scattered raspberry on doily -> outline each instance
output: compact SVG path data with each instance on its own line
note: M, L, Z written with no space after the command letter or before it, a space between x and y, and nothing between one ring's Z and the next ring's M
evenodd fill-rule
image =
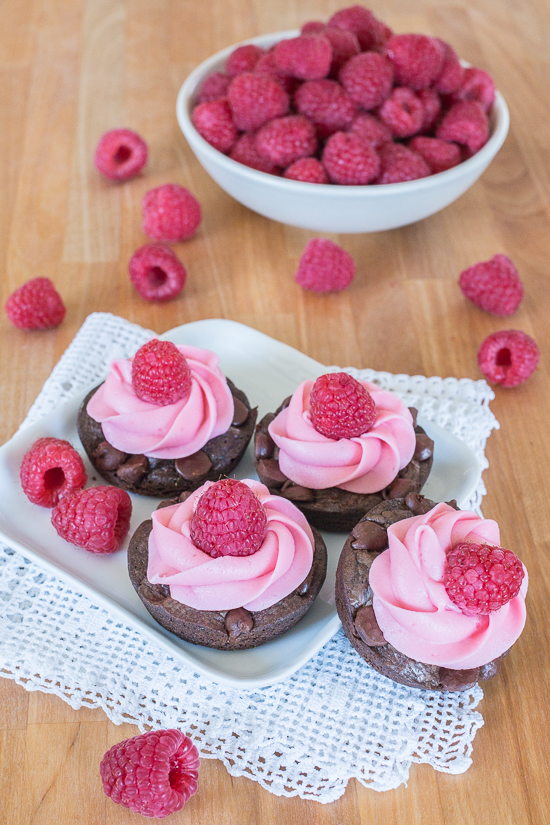
M506 387L514 387L525 381L534 371L539 361L540 353L537 344L529 335L519 330L508 330L497 332L487 337L482 343L478 352L478 363L482 372L490 382Z
M230 158L248 167L268 174L279 175L281 171L280 167L264 156L260 155L256 147L256 133L247 132L241 135L232 148L229 154Z
M316 380L311 391L310 400L310 408L311 422L317 431L329 438L337 439L344 438L349 439L361 436L371 428L376 418L376 408L373 398L365 387L346 372L324 374Z
M421 34L400 34L390 37L384 48L384 52L391 61L394 67L396 85L407 86L413 89L420 89L430 86L438 78L442 71L444 63L445 51L441 43L434 38Z
M73 492L63 497L52 511L52 523L60 537L77 546L97 554L112 553L119 549L128 533L132 510L131 500L127 492L119 488L110 486L99 486Z
M130 129L114 129L103 135L97 146L94 159L96 167L104 176L115 181L125 181L137 175L146 164L148 153L147 145L140 135Z
M459 286L465 296L484 310L495 315L506 316L513 314L520 304L523 298L523 286L515 266L508 256L501 254L497 254L491 260L480 262L463 271L459 278Z
M461 157L460 150L457 144L435 138L420 136L416 136L409 142L409 147L420 155L428 165L432 174L435 174L451 168L459 164Z
M366 110L374 109L384 102L391 92L393 79L393 68L390 61L384 56L376 52L364 52L351 58L342 68L339 74L339 80L354 102Z
M312 156L318 147L314 125L301 115L290 115L285 117L273 119L258 130L255 141L256 149L261 156L281 167L285 167L302 157Z
M100 766L100 773L105 794L114 802L122 805L141 815L149 817L164 818L180 810L198 790L199 754L191 739L175 729L148 732L116 744L105 753Z
M68 441L51 437L44 437L37 440L23 458L20 469L20 479L23 490L31 502L44 507L54 507L62 497L85 487L87 479L87 474L81 457Z
M259 46L252 44L248 44L236 48L229 56L226 62L225 72L231 78L236 76L241 73L253 71L260 57L264 54L264 50Z
M183 288L186 278L186 270L171 248L164 244L158 243L151 243L140 247L133 255L129 263L129 273L131 281L141 296L147 301L167 301L177 296Z
M221 152L228 152L237 140L239 133L233 121L230 107L226 98L220 98L198 104L194 109L192 115L193 124L199 133L208 143Z
M398 183L427 177L430 173L429 167L422 157L417 153L403 145L395 143L386 143L379 150L381 165L380 175L376 182L380 184Z
M149 191L144 195L142 203L143 211L143 231L154 240L168 242L178 242L190 238L195 232L201 221L201 210L200 205L194 196L186 189L176 184L164 184Z
M330 292L341 291L351 283L355 274L356 267L352 256L338 245L327 239L314 238L308 243L302 256L295 277L296 282L305 289L318 292Z
M396 87L382 105L379 110L379 117L391 130L393 135L398 138L405 138L417 134L422 127L424 120L424 107L420 99L412 89L405 87Z
M205 79L200 89L198 99L198 104L211 101L226 97L229 84L231 80L228 76L220 72L214 72Z
M489 134L489 126L487 116L480 103L476 101L462 101L455 104L446 112L436 130L436 137L443 140L453 141L465 146L473 153L477 152L487 141Z
M518 595L525 573L522 563L513 552L500 547L464 541L451 548L447 554L443 581L447 595L466 615L487 615L498 610Z
M190 522L190 535L194 545L213 558L224 556L245 556L252 555L260 549L267 532L267 516L264 507L250 488L242 482L235 479L223 479L208 487L201 495L196 503L193 515Z
M286 169L283 175L285 178L309 183L324 184L330 183L322 163L318 159L310 157L297 160Z
M191 371L188 362L176 345L169 341L161 341L157 339L151 339L139 348L132 361L132 386L138 398L149 403L164 406L175 403L183 398L189 393L192 383Z
M27 281L10 295L6 301L5 308L8 317L12 324L20 329L46 329L56 327L62 322L66 311L62 299L49 278L39 277Z
M269 74L252 73L248 72L239 75L231 81L228 91L228 100L230 105L235 126L240 130L248 131L257 129L273 118L284 116L289 108L289 97L278 81Z
M322 162L331 182L346 185L364 185L376 180L380 171L380 158L372 145L362 140L354 133L336 132L327 139L322 156Z
M275 64L281 73L303 80L313 80L325 78L329 73L332 61L332 46L326 35L312 36L300 36L280 41L276 44L273 51Z

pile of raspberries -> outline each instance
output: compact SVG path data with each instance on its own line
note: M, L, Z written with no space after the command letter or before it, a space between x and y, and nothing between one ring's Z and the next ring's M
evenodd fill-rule
M481 149L489 137L488 115L495 99L495 85L487 72L476 67L463 68L453 48L446 41L422 34L395 34L366 8L358 5L337 11L327 23L307 21L298 37L282 40L267 51L252 43L238 47L228 57L224 72L215 72L204 80L191 116L195 127L208 143L234 160L259 171L303 182L347 185L388 184L422 178L452 168Z

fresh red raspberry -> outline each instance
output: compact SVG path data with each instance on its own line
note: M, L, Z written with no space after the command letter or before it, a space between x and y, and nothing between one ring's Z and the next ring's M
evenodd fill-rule
M330 41L324 35L316 36L301 36L281 41L276 44L273 52L275 64L282 73L303 80L313 80L325 78L329 73L332 61L332 47Z
M347 128L352 122L357 114L357 106L340 84L333 80L324 79L304 82L298 89L294 97L294 104L297 110L315 125L319 137L326 137L335 132Z
M116 744L105 753L100 766L100 773L105 794L114 802L122 805L141 815L149 817L164 818L180 810L197 791L198 784L199 756L197 749L190 739L177 729L151 731Z
M407 86L415 90L430 86L441 74L444 63L445 50L439 41L426 35L420 34L401 34L392 36L385 45L384 52L389 58L393 64L395 73L395 84L402 86Z
M466 615L487 615L498 610L518 595L525 572L522 563L513 552L500 547L464 541L451 548L447 553L443 581L447 595Z
M331 182L346 185L364 185L370 183L378 177L380 170L380 159L373 146L352 133L337 132L328 138L323 151L322 162Z
M353 57L344 65L339 74L339 80L352 99L365 110L371 110L381 105L387 98L391 92L393 80L393 69L389 60L376 52L364 52Z
M241 135L230 151L229 156L230 158L251 168L268 174L279 175L281 171L280 167L268 159L260 155L256 148L255 133L248 132Z
M481 105L485 112L489 112L494 102L495 96L495 85L493 80L487 72L481 69L474 67L469 67L464 70L462 82L460 86L455 92L451 98L455 101L476 101Z
M351 32L356 35L361 49L364 51L381 48L391 35L391 30L377 19L371 11L359 5L355 5L338 11L329 19L328 26L342 29Z
M192 122L199 133L208 143L221 152L225 153L229 151L237 139L239 134L238 130L233 121L230 107L226 98L218 98L218 99L197 104L192 113Z
M204 103L226 97L230 79L228 76L220 72L214 72L205 79L200 89L198 97L198 103Z
M413 138L409 144L409 147L420 155L429 166L431 174L435 174L451 168L459 164L461 160L460 148L456 144L434 138L422 136L418 136Z
M251 489L241 481L228 478L212 484L202 493L195 505L195 509L190 522L190 536L195 546L214 558L225 556L245 556L252 555L260 549L267 532L267 515L264 507Z
M271 74L243 73L232 80L228 90L228 98L235 124L238 129L245 131L257 129L273 118L283 116L287 113L289 106L289 96Z
M484 310L495 315L504 316L512 315L521 303L523 296L523 286L516 268L510 258L502 254L497 254L491 260L480 262L463 271L459 278L459 286L465 296Z
M317 431L329 438L338 439L349 439L361 436L371 428L376 418L376 408L373 398L363 384L348 374L342 372L326 374L318 378L313 385L309 399L311 423Z
M318 159L310 157L311 158L302 158L296 161L285 170L283 177L287 179L300 181L309 183L322 184L328 184L329 181L322 163Z
M339 28L326 26L323 35L328 39L332 47L332 59L330 71L330 77L337 78L340 70L345 63L353 56L359 53L361 49L356 35L349 31Z
M141 296L147 301L167 301L177 296L183 288L186 278L186 270L171 248L164 244L158 243L151 243L143 246L134 253L129 263L129 273L131 281Z
M161 341L157 339L152 339L139 348L133 359L132 366L132 385L137 397L146 402L162 406L173 404L185 397L190 391L192 382L191 371L187 361L176 345L169 341Z
M60 537L77 546L97 554L112 553L120 548L129 530L132 508L131 499L126 491L112 486L100 486L77 491L63 497L52 511L51 521Z
M236 48L228 57L225 70L227 75L232 78L244 72L252 72L259 59L264 53L264 49L254 44L248 44Z
M412 89L405 87L396 87L382 105L378 112L380 119L389 126L394 136L398 138L406 138L418 133L422 127L425 113L422 102Z
M488 380L504 387L513 387L525 381L534 371L541 356L536 342L527 334L519 330L498 331L487 337L482 343L478 352L478 363L482 372Z
M32 503L45 507L54 507L62 497L83 488L88 480L83 462L80 456L68 441L50 437L45 437L37 440L23 458L20 470L20 480L24 492Z
M456 92L462 83L464 71L457 54L450 44L436 37L437 42L443 47L443 65L442 70L434 85L435 90L441 94L447 95Z
M292 95L299 86L301 81L295 78L282 74L275 63L274 51L270 50L259 59L254 69L254 74L267 75L272 77L283 89L288 95Z
M315 238L309 241L300 260L298 269L295 276L295 281L306 289L317 292L335 292L343 290L351 283L354 277L356 268L355 263L351 255L339 246L328 239Z
M5 308L8 317L12 324L20 329L46 329L56 327L62 322L66 311L62 299L49 278L39 277L27 281L10 295L6 301Z
M316 35L323 34L326 28L326 24L320 21L307 21L302 27L300 33L303 35L307 35L311 36Z
M422 157L417 153L400 144L394 143L386 143L380 149L381 172L376 182L380 184L390 184L419 179L430 175L429 167Z
M302 157L312 156L317 149L317 140L314 125L301 115L290 115L285 117L274 119L260 128L256 135L255 143L258 153L278 166L285 167Z
M186 189L176 184L165 184L148 191L144 196L142 201L143 215L143 230L145 234L157 241L170 242L178 242L190 238L195 232L201 221L201 210L200 205L194 196Z
M144 140L135 132L128 129L115 129L104 134L97 145L94 160L96 168L106 177L115 181L125 181L137 175L145 165L148 157L148 147Z
M416 91L416 95L423 105L424 111L424 115L421 127L421 133L426 134L431 133L440 115L442 107L441 99L438 93L432 88L427 88Z
M369 142L375 149L379 149L384 143L391 142L393 138L392 133L388 125L386 124L373 114L365 112L360 112L351 125L349 131L357 135L361 140Z
M473 153L477 152L487 141L489 134L489 127L487 115L481 105L475 101L462 101L452 105L443 118L436 131L436 137L443 140L453 141L466 146Z

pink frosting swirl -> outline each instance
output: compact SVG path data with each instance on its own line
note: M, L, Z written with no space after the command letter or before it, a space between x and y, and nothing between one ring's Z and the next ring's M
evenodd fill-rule
M403 520L391 525L388 530L389 547L374 560L370 572L370 585L374 593L373 606L378 623L387 641L402 653L419 662L457 669L470 669L486 664L506 652L519 636L525 624L525 597L528 585L526 572L518 595L498 610L487 615L467 616L449 599L443 584L446 552L461 541L469 541L500 546L499 528L495 521L481 518L471 511L456 511L446 503L440 503L426 514Z
M369 494L383 490L411 460L415 449L416 438L411 413L399 398L391 392L382 390L374 384L366 381L359 382L370 392L376 406L376 419L371 429L359 437L335 439L324 436L312 426L309 408L309 400L314 381L309 380L302 383L293 394L289 406L280 412L269 426L269 432L279 449L279 465L282 472L295 483L313 489L324 489L336 486L351 492Z
M132 359L115 360L105 381L88 402L87 411L90 417L101 424L106 440L116 448L130 454L142 454L161 459L183 458L197 452L211 439L226 432L231 424L234 412L233 398L225 377L218 367L219 359L215 353L199 348L185 345L177 347L187 360L191 371L192 383L190 392L186 397L173 404L161 406L138 399L133 389L131 377Z
M214 482L207 482L190 496L185 502L158 510L152 513L153 527L149 539L148 579L151 583L169 585L172 598L198 610L228 610L242 606L253 611L263 610L290 594L306 577L312 566L314 539L311 529L302 513L288 500L270 494L266 486L254 480L242 480L255 493L265 508L267 516L267 534L259 550L250 556L225 556L214 559L194 545L190 537L190 522L196 500Z

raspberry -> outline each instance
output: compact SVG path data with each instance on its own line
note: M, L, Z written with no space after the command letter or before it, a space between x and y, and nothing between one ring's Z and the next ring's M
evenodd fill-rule
M516 268L511 260L503 254L497 254L489 261L480 262L463 271L459 278L459 285L464 295L484 310L495 315L504 316L512 315L517 309L523 298L523 287Z
M381 47L392 33L384 24L377 20L371 11L359 5L355 5L338 11L329 19L328 26L342 29L351 32L356 35L361 49L365 51Z
M392 141L392 133L390 127L373 114L365 112L360 112L353 122L349 131L357 135L361 140L369 142L375 149L379 149L383 144Z
M60 537L73 544L94 553L112 553L119 549L129 530L132 508L131 500L127 492L116 487L108 486L100 486L77 491L63 497L52 511L52 523Z
M361 436L371 428L376 418L376 407L371 395L361 383L347 373L342 372L326 374L318 378L312 388L310 398L310 412L312 425L319 432L329 438L338 439L344 438L349 439Z
M326 36L301 36L281 41L274 47L274 58L275 64L282 73L303 80L313 80L325 78L329 73L332 61L332 45Z
M379 111L379 116L390 128L394 136L400 138L409 137L419 132L424 120L424 106L412 89L404 87L396 87L381 107Z
M228 87L231 79L221 72L214 72L205 79L200 89L198 99L198 103L208 102L226 97Z
M451 94L457 91L461 84L463 79L464 70L454 49L446 42L436 37L437 42L443 47L443 65L442 70L434 85L435 90L442 94Z
M201 495L196 503L193 515L190 522L190 535L194 545L213 558L224 556L245 556L252 555L260 549L267 532L267 516L263 505L247 485L234 479L224 479L211 485Z
M236 48L229 56L226 63L226 74L232 78L244 72L249 72L253 70L260 57L264 54L264 50L259 46L252 44L248 44Z
M334 183L346 185L363 185L371 182L378 177L380 169L380 160L374 148L353 133L337 132L328 138L323 152L322 161L330 180Z
M437 121L441 112L442 106L441 100L439 94L432 88L425 88L417 91L416 95L423 105L424 111L424 115L421 127L421 132L427 134L431 132Z
M54 507L62 497L83 488L88 480L83 462L80 456L68 441L50 437L45 437L37 440L23 458L20 470L20 480L24 492L32 503L45 507Z
M444 64L445 50L441 43L435 39L423 34L402 34L392 36L385 45L384 52L392 62L395 70L395 84L402 86L408 86L416 90L430 86L440 76Z
M143 816L162 818L182 809L191 796L196 793L199 765L199 755L197 749L190 739L178 730L171 729L160 731L151 731L116 744L105 753L100 766L100 773L105 794L115 802Z
M390 184L419 179L430 175L429 167L422 157L417 153L400 144L392 143L386 143L380 149L381 173L376 182L380 184Z
M355 274L355 263L351 255L332 241L326 239L314 238L308 243L302 256L295 277L296 282L306 289L318 292L330 292L341 291L351 283Z
M464 70L462 82L460 86L453 95L453 100L458 101L462 100L478 102L485 112L489 112L494 102L495 96L495 86L491 77L488 73L481 69L473 67L469 67Z
M307 21L302 27L300 33L303 35L314 35L323 34L326 28L326 24L320 21Z
M234 145L229 154L230 158L242 164L254 169L270 174L279 175L281 170L279 166L259 154L256 148L255 134L251 133L244 133L237 141Z
M298 111L313 123L320 137L326 137L338 130L342 130L349 126L357 114L357 106L340 84L332 80L324 79L304 82L297 91L294 97L294 103Z
M443 579L446 592L452 602L458 606L466 615L487 615L498 610L518 595L525 573L522 563L514 553L504 548L465 541L458 544L450 549L447 554Z
M393 69L389 59L375 52L367 52L356 55L348 60L339 73L339 80L352 99L365 110L373 109L381 105L390 94L393 80Z
M287 94L292 95L301 82L295 78L282 74L275 64L274 52L271 50L261 57L256 64L254 71L255 74L265 74L271 76L283 89Z
M287 168L282 176L285 178L309 183L324 184L328 184L328 178L321 162L315 158L303 158L296 161Z
M273 118L283 116L287 113L289 106L289 99L288 95L277 81L270 74L243 73L232 80L228 90L228 98L235 124L238 129L245 131L257 129Z
M145 300L154 301L166 301L175 297L182 291L186 278L186 269L169 246L159 243L151 243L143 246L134 253L129 263L129 273L131 281L139 293Z
M230 107L226 98L220 98L212 101L200 103L194 108L192 115L192 121L199 134L211 145L216 149L224 153L229 151L237 139L239 133L233 121Z
M489 126L487 116L481 105L475 101L462 101L452 105L443 118L436 131L436 137L443 140L453 141L464 145L473 153L477 152L487 141L489 133Z
M409 145L410 148L421 156L430 168L431 174L435 174L451 168L459 164L461 159L460 149L457 144L452 143L434 138L421 136L417 136L412 139Z
M8 317L12 324L20 329L46 329L56 327L62 322L66 311L62 299L49 278L39 277L27 281L10 295L6 301L5 308Z
M139 348L133 359L132 366L132 385L137 397L146 402L163 406L175 403L185 397L190 391L192 382L191 371L187 361L176 345L171 342L152 339Z
M487 337L482 343L478 352L478 363L482 372L489 381L504 387L513 387L525 381L534 371L541 356L536 342L527 334L519 330L498 331Z
M176 184L164 184L156 188L148 191L144 196L142 201L143 213L143 231L154 240L168 242L178 242L190 238L195 232L201 221L201 210L200 205L194 196L186 189Z
M283 167L287 166L300 158L313 155L317 148L317 140L314 125L301 115L291 115L286 117L277 118L264 125L257 133L255 142L258 153L273 163Z
M145 165L148 155L147 144L137 133L128 129L115 129L103 135L97 146L94 158L95 165L99 172L108 178L115 181L125 181L137 175Z
M330 77L337 77L340 70L345 63L353 56L360 52L360 47L357 37L352 32L339 28L327 26L323 32L324 36L328 39L332 47L332 59L330 73Z

